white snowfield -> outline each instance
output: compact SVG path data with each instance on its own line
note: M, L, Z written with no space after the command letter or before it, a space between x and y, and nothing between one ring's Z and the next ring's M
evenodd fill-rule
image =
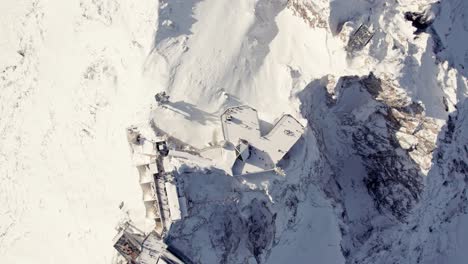
M0 8L4 13L0 19L0 202L0 253L4 264L55 263L111 263L115 253L110 244L115 232L115 226L128 212L142 228L145 224L143 204L136 169L133 165L125 137L125 128L134 123L147 120L148 108L153 100L154 87L158 87L158 80L144 73L148 54L152 47L158 6L155 1L77 1L8 1L0 1Z
M126 128L133 124L152 121L178 139L200 149L223 139L219 117L226 108L246 104L258 110L260 120L273 124L275 118L286 113L305 124L304 118L318 121L307 125L303 142L292 147L289 159L284 161L285 178L269 173L237 178L192 163L184 164L176 157L171 161L185 177L189 216L171 230L173 246L199 263L308 263L413 264L465 263L468 258L466 199L466 145L468 53L468 0L404 0L400 1L322 0L173 0L71 0L2 0L0 4L0 138L0 253L5 264L114 263L116 253L112 247L115 226L122 217L131 217L140 228L152 227L153 223L144 219L145 211L137 172L126 138ZM397 117L397 121L414 124L415 135L402 131L390 142L398 146L391 154L410 153L425 164L427 173L417 205L403 224L380 212L363 179L368 172L351 141L360 136L368 141L374 132L387 133L388 124L384 118L375 120L375 131L356 132L376 115L387 114L389 101L376 101L361 87L340 87L342 77L367 76L370 72L397 90L403 101L419 102L426 117L441 125L428 137L416 132L429 130L416 121ZM363 50L351 55L345 51L348 38L364 22L376 34ZM417 35L411 22L405 19L405 12L427 13L433 23ZM417 156L424 138L434 139L434 157ZM165 90L171 98L165 108L155 106L154 94ZM446 121L450 113L459 117L449 126ZM391 167L403 172L406 164L402 162ZM251 136L258 135L254 119ZM220 156L218 150L211 150L210 157ZM143 156L140 165L151 157ZM259 121L261 129L269 126Z

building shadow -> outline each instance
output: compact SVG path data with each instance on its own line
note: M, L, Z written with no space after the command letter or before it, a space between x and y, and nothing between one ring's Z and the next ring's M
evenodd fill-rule
M191 121L195 121L201 124L205 125L210 122L214 122L219 120L218 116L212 113L209 113L205 111L190 103L189 103L182 101L179 101L175 102L166 102L165 106L178 113L182 115L187 119Z

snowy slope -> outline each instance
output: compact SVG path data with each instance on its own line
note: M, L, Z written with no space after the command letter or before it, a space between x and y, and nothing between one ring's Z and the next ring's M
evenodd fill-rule
M146 79L142 73L146 56L151 48L156 6L153 2L136 4L113 1L1 1L1 10L7 10L1 20L0 85L0 199L3 205L0 211L0 249L3 263L110 263L113 253L110 242L115 232L114 227L124 212L118 209L122 200L130 212L139 215L143 212L135 172L131 165L125 135L125 127L138 120L138 116L149 112L145 107L158 83L153 80Z
M467 248L466 175L467 158L466 142L468 39L468 6L465 0L406 0L402 1L366 0L243 0L170 0L148 1L82 0L66 1L21 0L0 2L0 10L7 10L0 19L0 200L4 205L0 210L0 251L4 263L112 263L114 254L111 242L116 222L129 215L141 226L146 225L136 171L132 166L124 131L128 125L155 123L160 128L194 147L201 148L221 138L219 115L228 106L248 104L256 108L266 127L283 113L289 113L307 125L307 132L281 165L287 176L264 174L234 179L202 164L174 159L172 164L185 179L185 193L192 203L189 218L172 226L168 242L198 263L463 263ZM345 50L349 37L364 22L374 33L374 37L362 51L349 52ZM164 90L172 97L166 107L156 107L153 95Z

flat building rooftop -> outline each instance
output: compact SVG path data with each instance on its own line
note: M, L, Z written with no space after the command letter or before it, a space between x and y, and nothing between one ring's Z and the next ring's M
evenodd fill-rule
M229 108L221 115L222 130L225 141L230 143L237 151L242 158L241 162L237 161L233 164L232 174L235 175L253 173L271 170L275 168L277 164L294 145L300 138L304 132L304 128L297 119L288 114L284 115L274 124L272 129L267 133L263 135L261 134L258 115L256 110L249 106L245 105ZM248 154L245 153L245 144L248 144Z

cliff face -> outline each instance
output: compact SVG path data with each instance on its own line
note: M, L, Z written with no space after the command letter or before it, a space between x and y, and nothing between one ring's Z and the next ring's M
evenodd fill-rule
M325 186L327 196L336 202L341 219L340 229L342 236L341 247L347 263L462 263L467 256L462 249L466 244L466 175L467 161L466 136L462 135L466 129L466 61L462 62L468 53L466 47L461 48L455 39L468 38L465 15L466 5L460 1L450 1L432 4L412 1L410 5L384 8L382 14L391 9L395 11L414 10L407 18L413 22L415 38L400 46L408 51L406 59L399 61L404 65L400 77L394 79L391 72L371 74L367 76L327 76L311 82L298 95L302 103L302 113L318 138L321 153L334 172L335 181L331 181ZM426 48L420 46L420 40L429 35ZM394 38L393 45L403 44L402 38ZM383 25L384 18L378 22L371 18L371 23ZM392 54L389 49L382 62L386 61ZM388 36L380 43L390 43ZM371 47L369 55L376 58ZM377 33L373 41L380 37ZM408 69L412 74L405 74Z
M333 77L329 76L309 84L299 95L302 101L302 113L307 118L312 129L317 136L321 154L334 172L334 180L324 187L333 190L327 195L338 204L341 211L340 217L342 221L341 229L343 237L342 246L343 254L350 260L370 238L378 236L381 229L406 223L412 210L419 203L424 187L424 177L428 170L438 130L438 126L434 120L426 116L423 107L406 96L403 90L390 84L372 74L365 76L344 76L335 81Z
M467 104L465 102L457 106L457 111L451 115L438 136L437 146L434 152L433 164L426 178L426 183L419 202L407 218L407 223L393 226L384 230L369 240L355 259L355 263L463 263L466 258L466 251L468 226L467 211L467 167L468 163L467 140L465 131L467 127Z

